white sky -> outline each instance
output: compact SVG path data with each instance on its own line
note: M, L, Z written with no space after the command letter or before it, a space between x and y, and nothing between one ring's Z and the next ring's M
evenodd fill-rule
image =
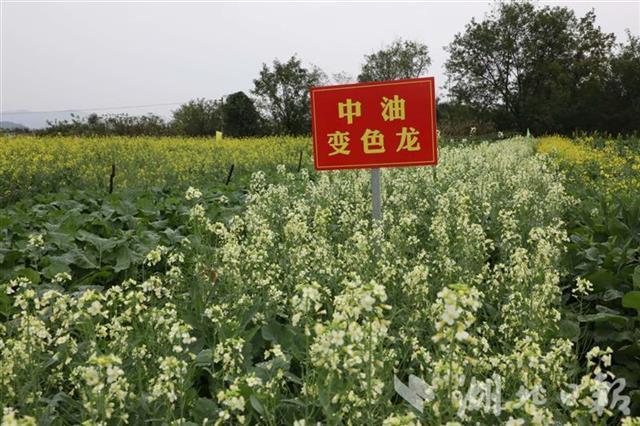
M443 66L447 56L443 49L473 16L479 19L493 6L489 2L369 3L181 3L139 2L135 3L97 2L26 2L1 0L1 88L0 110L4 112L2 120L13 120L7 112L20 110L41 111L72 109L80 110L121 106L183 102L196 97L214 98L240 90L250 91L263 61L269 63L276 57L285 60L295 53L307 64L316 64L330 75L342 71L357 77L364 55L379 49L397 37L421 41L429 46L433 62L428 75L435 75L438 87L444 83ZM594 7L598 23L605 31L615 33L619 41L626 39L625 29L640 35L640 0L623 2L619 1L543 2L573 8L579 16ZM151 111L167 114L176 105L123 110L119 109L101 112L123 111L135 114Z

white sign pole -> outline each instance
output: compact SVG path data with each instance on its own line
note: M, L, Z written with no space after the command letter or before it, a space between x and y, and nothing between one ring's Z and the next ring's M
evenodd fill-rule
M372 168L371 171L372 200L372 217L374 221L382 221L382 211L381 188L381 172L380 168Z

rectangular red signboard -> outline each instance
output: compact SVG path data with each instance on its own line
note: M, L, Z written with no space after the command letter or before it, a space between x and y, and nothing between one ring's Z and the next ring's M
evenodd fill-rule
M436 165L437 161L437 145L434 77L311 88L312 132L313 136L315 169L320 170Z

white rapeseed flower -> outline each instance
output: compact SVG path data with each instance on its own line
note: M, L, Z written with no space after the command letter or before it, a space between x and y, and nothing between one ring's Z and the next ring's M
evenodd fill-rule
M202 197L202 192L197 189L193 187L189 187L186 192L185 196L186 200L189 200L198 199Z

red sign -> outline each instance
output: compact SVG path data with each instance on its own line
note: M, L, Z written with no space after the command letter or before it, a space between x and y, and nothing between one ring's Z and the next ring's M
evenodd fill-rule
M315 168L319 170L437 165L436 113L435 108L434 77L415 79L311 88L312 131L313 135Z

